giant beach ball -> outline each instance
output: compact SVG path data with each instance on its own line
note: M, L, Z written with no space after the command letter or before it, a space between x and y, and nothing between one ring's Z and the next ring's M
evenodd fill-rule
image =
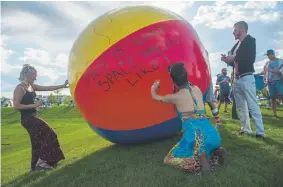
M134 6L117 9L108 12L91 22L80 34L74 43L69 56L68 77L70 84L70 90L79 111L92 129L98 134L109 141L120 144L131 144L142 143L167 138L176 135L181 129L180 121L173 105L160 103L152 100L150 91L152 83L157 79L161 81L161 86L157 93L164 95L172 93L173 85L168 70L168 66L177 62L184 62L189 75L189 81L193 84L199 86L204 95L210 84L210 72L206 52L194 28L183 18L169 11L149 6Z

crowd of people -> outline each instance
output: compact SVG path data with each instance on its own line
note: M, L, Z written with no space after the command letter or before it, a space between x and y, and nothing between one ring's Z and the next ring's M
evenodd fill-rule
M174 86L173 93L162 96L156 93L160 86L160 81L155 81L151 88L151 95L153 100L164 103L175 105L178 115L182 122L182 137L178 143L171 149L164 159L164 163L178 167L188 172L199 172L206 173L214 169L218 164L225 165L227 162L227 155L225 150L221 145L221 138L219 130L223 127L219 116L219 109L224 102L224 112L227 112L227 103L231 102L230 97L232 98L233 107L235 118L239 117L241 124L241 128L238 134L245 135L243 134L251 135L252 131L250 124L250 116L254 119L256 126L256 138L263 138L266 136L260 108L257 102L256 95L256 87L254 75L254 65L256 54L256 39L248 34L248 26L246 22L241 21L234 24L234 30L233 34L238 41L233 47L227 56L223 54L220 59L233 69L231 79L227 74L227 68L223 68L221 73L217 78L216 84L219 86L219 102L217 107L217 100L214 96L212 82L206 96L204 98L199 88L195 85L192 85L188 79L188 73L183 63L176 63L167 68ZM66 157L60 147L57 136L51 127L36 115L36 108L44 104L40 100L34 103L36 96L35 91L50 91L68 87L68 81L61 85L55 86L42 86L34 84L37 76L37 70L32 66L28 65L24 65L19 78L21 82L15 89L14 94L14 109L21 111L21 121L22 125L28 132L30 136L32 148L31 170L47 170L55 168L58 162ZM282 59L276 58L275 54L273 50L268 50L266 55L269 59L260 75L264 75L270 99L271 99L274 113L274 117L277 117L275 99L283 96L283 83L282 76L283 63ZM216 122L216 126L209 121L205 112L205 103L208 103Z
M221 60L233 68L231 78L227 76L227 68L223 68L221 74L218 75L216 85L219 85L219 109L222 103L225 102L225 107L224 112L227 112L227 105L232 97L233 108L232 106L232 119L240 119L242 127L239 134L244 134L251 135L252 131L250 125L250 118L254 119L256 126L256 137L264 138L265 136L264 128L261 111L257 102L255 76L264 75L264 85L267 89L267 104L271 103L273 111L273 117L278 119L277 110L278 100L283 100L283 77L282 73L283 69L283 60L276 57L274 50L267 50L266 55L268 59L261 73L254 74L254 65L256 54L256 39L248 34L248 23L242 21L235 24L233 33L237 42L229 52L227 56L222 54Z

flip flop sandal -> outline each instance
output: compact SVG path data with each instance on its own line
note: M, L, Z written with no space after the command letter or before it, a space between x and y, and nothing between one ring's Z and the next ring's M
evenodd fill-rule
M35 170L39 171L40 170L50 170L55 169L53 167L48 165L47 163L43 162L41 163L36 165Z
M33 171L43 171L52 170L53 168L48 167L36 166L35 170Z

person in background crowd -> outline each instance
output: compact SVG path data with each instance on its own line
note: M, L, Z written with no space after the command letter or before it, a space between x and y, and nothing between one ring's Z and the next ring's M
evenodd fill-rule
M267 97L266 108L270 108L271 104L271 98L269 94L268 88L267 84L268 86L267 80L267 76L268 72L267 69L269 62L268 60L265 64L262 72L255 74L256 75L263 75L264 77L264 83L267 90Z
M220 100L218 106L218 110L220 110L221 104L224 103L224 112L227 112L227 108L228 104L230 101L229 97L231 88L230 87L231 80L229 76L227 76L227 68L223 68L221 73L222 74L217 77L216 85L219 85L220 87Z
M282 73L280 71L281 68L283 68L283 59L277 58L275 55L275 54L274 50L268 50L266 54L268 57L269 61L267 64L266 71L268 72L267 75L267 83L269 95L271 97L272 101L273 117L277 118L277 101L276 103L277 98L283 98L283 82L280 81L280 75L282 75Z

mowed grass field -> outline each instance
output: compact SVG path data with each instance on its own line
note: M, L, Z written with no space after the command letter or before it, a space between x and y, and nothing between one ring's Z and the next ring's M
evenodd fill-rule
M239 120L231 120L231 110L229 107L229 113L221 114L225 128L221 130L222 140L223 146L227 149L229 161L228 166L224 168L219 167L216 172L206 176L198 176L185 173L179 170L163 164L163 159L172 146L181 138L177 136L164 140L147 144L132 146L122 146L113 144L96 135L89 127L77 111L76 108L70 108L61 106L45 110L40 116L55 130L58 135L61 146L66 156L66 160L62 161L58 167L52 171L44 172L37 172L29 173L30 166L31 150L30 139L25 129L21 126L19 113L10 108L2 108L1 145L2 152L1 157L1 181L2 186L55 187L148 187L174 187L178 186L185 187L217 187L221 186L244 187L283 187L283 118L275 119L272 118L272 111L262 108L264 122L266 131L268 138L264 141L258 140L253 137L239 136L236 133L240 126ZM283 108L278 111L278 115L283 116ZM254 123L251 128L255 129Z

